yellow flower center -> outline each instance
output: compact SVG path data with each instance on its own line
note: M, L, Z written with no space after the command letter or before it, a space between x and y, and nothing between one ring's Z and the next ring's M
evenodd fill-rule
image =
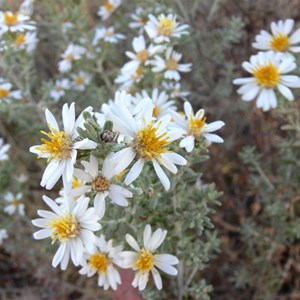
M77 85L81 85L84 84L85 80L86 79L82 76L78 76L75 78L75 82Z
M83 185L83 182L79 179L77 179L77 178L73 176L72 181L72 189L74 189Z
M202 131L202 130L205 125L206 117L202 117L201 119L197 119L191 118L189 121L189 127L188 134L191 135L196 136L194 137L200 138Z
M0 87L0 98L5 98L9 95L9 91L6 89L1 89Z
M62 91L63 89L64 88L60 85L56 85L55 89L57 90L55 91Z
M17 208L19 206L20 202L18 199L13 199L12 201L12 205Z
M133 142L133 147L136 153L138 158L142 158L148 160L155 158L160 157L160 155L168 150L168 145L170 144L168 141L169 135L165 132L159 135L157 133L157 128L152 125L154 124L149 124L143 129L139 131L136 137Z
M106 30L104 35L107 37L109 37L113 36L114 32L115 31L110 30Z
M88 260L89 260L88 264L92 269L97 270L98 273L105 273L107 272L107 268L110 262L110 259L104 254L99 252L91 255Z
M18 21L18 14L16 13L5 12L4 15L4 21L7 26L11 26L15 25Z
M278 52L282 52L287 50L289 46L289 39L287 35L281 34L279 34L274 37L273 38L270 42L270 46L273 51Z
M112 11L114 7L112 3L109 1L107 1L104 5L104 7L107 12L111 12Z
M50 153L51 157L58 160L64 159L68 159L70 157L70 153L72 149L73 143L71 138L68 134L63 131L59 131L52 128L52 132L47 133L43 131L40 132L44 134L51 140L47 140L41 137L41 141L45 144L35 147L39 150L45 153Z
M142 249L141 252L139 252L137 261L135 263L135 267L140 271L144 272L148 272L153 268L154 264L154 258L153 254L148 251L149 250Z
M55 218L51 221L49 223L50 228L53 230L51 236L51 237L53 241L58 240L62 242L72 239L76 237L80 234L80 226L77 220L76 219L75 215L71 214L66 214L63 216Z
M160 111L160 108L159 110L158 106L155 105L153 109L153 113L152 113L154 117L157 117L159 115Z
M94 191L101 193L108 191L109 191L110 186L110 182L105 177L101 176L97 176L93 181L92 183L92 187Z
M166 61L166 66L168 70L177 70L178 65L177 61L171 58Z
M139 69L138 67L133 75L131 75L131 79L134 81L139 79L140 78L141 78L143 73L142 68L139 67Z
M25 36L22 32L22 34L18 35L16 39L15 40L15 44L19 46L23 44L24 44L26 39L25 40Z
M161 35L166 36L170 36L172 33L175 27L175 22L171 19L169 19L165 17L158 17L159 22L158 27L158 34Z
M143 63L144 62L148 59L149 55L147 50L145 49L143 50L142 50L138 52L137 53L137 60Z
M255 68L253 74L258 84L266 88L274 88L278 83L280 79L280 74L278 70L277 66L271 63L268 64L260 67Z
M65 60L66 60L70 62L74 59L74 55L71 53L70 53L65 56Z

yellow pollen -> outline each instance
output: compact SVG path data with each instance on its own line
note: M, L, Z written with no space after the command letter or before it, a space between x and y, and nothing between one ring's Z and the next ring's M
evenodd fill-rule
M19 206L20 202L18 199L13 199L12 201L12 205L17 208Z
M9 91L6 89L1 89L0 87L0 98L5 98L9 95Z
M44 144L37 146L36 149L39 150L44 153L50 153L51 157L58 160L64 159L68 159L70 157L70 153L72 149L73 143L70 136L66 133L63 131L59 131L52 128L52 132L47 133L43 131L40 132L47 136L50 140L46 140L45 138L41 138L41 140Z
M283 52L287 50L289 46L289 39L287 35L281 34L277 34L279 35L274 36L272 40L271 40L269 44L272 50L276 52Z
M153 109L153 113L152 113L154 117L157 117L159 115L160 111L160 108L159 110L158 106L155 105Z
M168 146L169 144L168 139L169 137L166 131L158 136L157 132L157 128L152 125L154 124L149 124L143 129L139 131L136 137L133 142L133 147L136 153L138 158L142 158L148 160L160 157L160 155L168 150Z
M61 242L63 242L72 239L76 237L80 234L80 226L77 220L76 219L75 215L71 214L65 214L64 216L52 218L54 219L49 222L50 229L51 227L52 231L51 237L54 243L57 239Z
M105 273L107 272L107 268L110 262L110 260L105 254L98 252L91 255L88 260L89 260L88 264L92 269L97 270L98 273Z
M139 69L138 67L133 75L131 75L131 79L133 80L137 80L137 79L141 78L143 73L142 68L139 67Z
M161 35L166 36L170 36L172 33L175 27L175 22L171 19L170 19L163 17L158 17L159 22L158 27L158 34Z
M11 26L15 25L18 21L18 14L16 13L5 12L4 15L4 21L7 26Z
M111 12L112 11L114 7L112 3L109 2L111 1L107 1L104 5L104 7L107 12Z
M115 175L115 177L117 181L121 181L121 179L123 176L127 171L125 170L119 173L120 174Z
M110 186L110 182L105 177L101 176L97 176L93 181L92 183L92 187L94 191L102 193L108 191L109 191Z
M278 83L280 79L280 74L277 67L273 64L271 63L269 64L255 68L253 74L258 84L266 88L274 88Z
M171 58L166 61L166 66L168 70L177 70L178 65L177 61Z
M83 185L83 182L79 179L77 179L77 178L73 176L72 181L72 189L74 189Z
M60 85L58 85L55 87L56 91L62 91L63 89L64 88Z
M18 36L15 40L15 44L19 46L20 45L24 44L26 40L25 37L25 36L23 33L19 35Z
M143 63L144 62L148 59L149 55L147 50L145 49L143 50L142 50L138 52L137 53L137 59L138 61Z
M78 85L84 84L85 78L82 76L77 76L75 79L75 83Z
M154 264L154 255L147 250L143 249L139 252L138 256L139 255L137 260L135 264L136 268L140 271L144 272L148 272L153 268Z
M195 118L197 119L191 118L189 121L189 132L188 130L189 135L192 135L198 138L200 138L202 131L202 130L205 125L206 117L204 117L200 119Z

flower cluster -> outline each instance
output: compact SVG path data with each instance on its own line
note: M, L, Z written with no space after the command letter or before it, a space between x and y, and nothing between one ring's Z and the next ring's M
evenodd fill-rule
M26 0L20 5L19 11L15 12L9 11L0 11L0 52L12 49L14 51L19 51L24 50L28 53L30 53L35 49L37 42L36 31L36 27L35 22L30 19L33 9L32 5L33 1Z
M191 64L181 63L182 55L175 50L174 46L183 35L188 35L188 26L177 21L178 17L172 13L164 14L158 11L137 11L132 17L136 22L140 16L146 16L141 27L131 23L131 28L139 28L139 35L132 39L133 50L125 53L130 59L121 69L121 73L115 80L120 86L113 99L102 105L100 111L89 106L77 115L75 109L75 102L63 104L61 122L56 118L49 109L45 109L45 117L48 129L42 132L41 144L30 147L30 151L47 162L40 184L50 191L61 182L61 189L57 198L52 199L47 196L42 198L50 210L37 210L38 218L31 222L40 229L33 234L35 239L51 238L53 244L57 244L57 250L52 260L52 266L65 270L70 261L76 266L80 266L80 274L90 277L97 274L99 287L116 289L121 282L119 268L132 269L135 273L132 285L140 290L145 290L151 272L157 290L162 288L162 280L159 270L169 275L177 275L176 265L179 261L176 256L157 251L166 238L167 231L161 228L152 231L149 219L143 225L143 232L136 239L128 233L129 229L124 232L126 242L135 251L123 251L124 245L115 245L110 230L110 224L116 221L112 216L115 211L121 211L123 215L132 217L132 224L126 224L136 231L141 228L139 219L135 220L135 210L139 203L146 177L150 186L166 194L177 190L176 174L186 169L192 155L196 156L213 142L221 144L224 140L213 132L224 126L224 121L206 122L205 111L201 109L194 113L191 103L185 100L190 92L181 91L180 82L184 73L191 71ZM120 33L116 33L114 27L97 26L91 29L92 34L79 37L71 33L76 29L71 22L63 23L62 30L67 37L73 37L63 47L57 67L58 76L53 79L55 83L49 90L50 97L56 102L64 97L88 91L100 75L106 84L108 79L103 77L103 62L106 52L126 37ZM100 7L98 14L104 22L115 14L121 4L120 0L108 0ZM145 83L148 75L150 79L157 78L156 84L149 88ZM184 112L179 111L176 104L179 98L184 100ZM107 85L113 90L113 82ZM98 72L98 76L94 75L91 71ZM146 32L147 38L140 33Z
M160 80L164 79L170 82L176 82L180 81L181 77L180 73L190 72L192 64L186 64L180 63L183 55L175 51L172 45L172 41L178 39L183 35L187 35L188 33L186 24L181 25L177 20L177 16L173 14L159 14L157 17L149 13L145 20L142 16L144 12L140 9L132 17L135 21L140 20L140 22L135 22L131 24L131 28L140 28L140 33L144 31L148 34L149 41L148 43L143 35L138 36L133 39L132 44L134 52L128 51L125 53L131 60L124 65L121 70L121 74L115 79L116 83L120 84L120 90L124 90L131 91L144 77L153 76L153 73L158 73Z
M256 40L253 44L254 48L264 51L250 57L249 62L244 62L242 65L245 70L252 75L251 77L234 79L233 84L242 85L237 92L242 95L242 100L246 101L250 101L256 98L256 106L264 111L277 107L277 102L276 89L285 98L290 101L294 101L294 96L290 88L300 88L300 77L295 75L289 75L287 74L296 69L297 65L293 53L300 52L300 28L291 34L294 24L294 20L288 19L271 23L271 33L263 30L256 36Z
M176 275L177 271L171 266L178 262L177 258L171 255L154 255L153 253L163 241L166 235L166 231L159 229L151 236L151 226L146 226L144 236L144 248L141 249L130 235L126 235L126 240L137 252L121 252L112 246L112 241L105 243L105 237L97 238L94 233L102 227L99 222L105 215L107 198L111 199L113 204L125 207L129 205L129 200L134 202L135 181L143 172L146 165L152 166L154 173L165 189L170 190L171 182L167 171L176 174L179 166L187 165L187 159L174 151L174 144L181 139L179 146L191 153L195 143L200 141L219 142L224 141L218 136L211 133L225 125L222 121L206 124L203 110L198 111L194 116L190 102L185 103L185 116L179 115L173 101L168 101L165 92L159 93L156 88L150 96L145 90L133 97L124 91L116 93L115 98L101 113L92 111L90 107L84 110L76 120L75 113L75 104L64 105L62 111L63 129L60 129L56 119L47 108L45 115L50 132L41 132L47 137L41 139L42 144L30 148L31 152L35 153L41 158L46 158L48 163L40 184L50 190L62 176L64 191L58 203L45 196L44 200L53 212L39 210L38 215L43 218L34 220L33 225L43 228L34 235L37 239L50 237L59 243L59 247L53 259L53 266L60 264L62 269L66 269L70 257L75 265L82 265L81 274L91 275L98 273L100 286L116 288L120 281L120 277L114 265L137 270L133 285L144 290L150 271L159 290L162 286L161 279L156 267L171 275ZM98 136L103 140L91 139L82 136L92 123L99 131ZM113 149L120 149L111 152L104 157L98 157L104 141L115 145ZM123 183L117 179L118 175L126 173ZM78 159L84 152L87 159ZM111 128L105 130L110 123Z

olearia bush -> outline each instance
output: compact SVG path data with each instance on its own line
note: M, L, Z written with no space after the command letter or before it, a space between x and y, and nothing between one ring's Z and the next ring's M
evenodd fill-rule
M66 295L63 283L76 294L67 295L74 300L88 286L93 286L93 293L86 298L111 296L107 290L117 291L124 284L123 269L130 270L134 277L129 283L146 299L299 299L299 293L299 166L299 103L295 89L300 87L298 60L300 30L293 19L285 14L256 36L251 36L269 19L273 18L269 1L242 1L183 1L65 0L50 1L44 0L0 1L0 182L1 210L0 245L5 257L11 258L18 270L27 270L26 275L36 283L54 287L45 297L56 299ZM269 139L263 141L264 151L248 133L251 119L258 116L276 128ZM219 184L230 176L243 178L221 187L225 191L224 206L220 208L220 194L213 181ZM226 262L216 266L213 259L221 249L234 261L229 270ZM244 191L233 213L227 211L232 191ZM244 103L234 95L235 85L239 85L237 92L245 102L256 100L256 106L249 111L250 103ZM214 219L221 230L222 244L215 227ZM230 216L237 216L240 227L236 226ZM248 74L243 77L239 63L244 60L242 67ZM222 272L231 275L224 278L217 278ZM234 174L239 158L243 163ZM43 265L47 274L41 281ZM224 228L231 233L224 237ZM239 208L249 205L244 211Z

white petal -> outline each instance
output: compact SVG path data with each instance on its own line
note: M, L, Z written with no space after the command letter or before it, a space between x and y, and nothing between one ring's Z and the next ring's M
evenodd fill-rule
M138 252L141 250L138 244L134 238L129 234L127 234L126 233L125 238L127 242L132 248Z
M134 163L134 164L127 175L124 182L125 182L126 186L127 185L131 184L134 180L136 180L142 171L142 170L144 166L144 161L143 159L139 159L138 161Z
M155 172L160 180L166 191L170 189L170 181L169 179L159 164L156 160L157 159L152 159L153 164Z

